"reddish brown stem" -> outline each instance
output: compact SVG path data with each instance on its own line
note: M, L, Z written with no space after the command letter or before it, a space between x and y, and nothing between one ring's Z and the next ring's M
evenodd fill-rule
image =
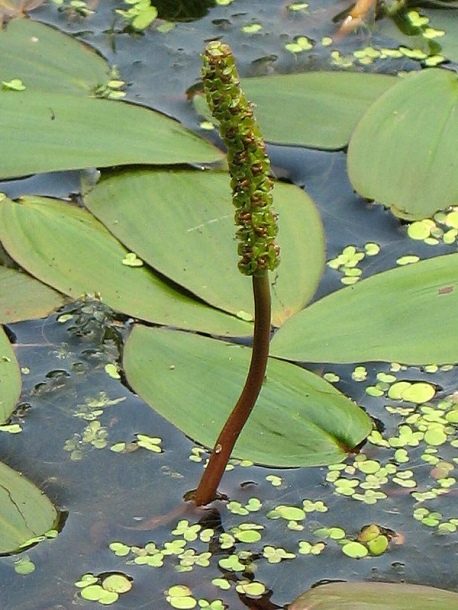
M268 357L271 325L271 302L268 272L261 275L253 275L252 279L255 313L255 318L251 361L244 387L237 402L219 435L194 497L195 504L199 506L207 504L214 500L217 496L217 490L234 446L256 402L264 380Z

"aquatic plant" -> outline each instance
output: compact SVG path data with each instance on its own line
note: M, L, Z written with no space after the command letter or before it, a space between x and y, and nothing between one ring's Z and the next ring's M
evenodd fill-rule
M225 218L227 173L216 170L146 168L105 172L96 186L84 177L84 210L57 200L26 196L18 202L2 198L0 230L2 242L11 257L0 269L2 280L2 324L43 315L62 304L65 295L74 299L86 293L101 293L105 302L118 312L168 328L152 329L137 323L125 346L124 367L131 385L163 415L203 445L212 446L251 350L236 346L228 359L227 343L174 330L170 327L229 337L251 335L253 314L247 292L228 269L233 267L224 245L231 222ZM123 85L101 58L81 44L45 26L25 20L12 20L0 38L0 48L9 52L0 97L2 132L9 144L0 153L3 179L55 170L120 165L186 163L205 165L223 160L222 152L159 113L97 97L119 99ZM302 189L277 183L276 190L283 226L280 238L285 265L275 275L272 313L276 333L272 345L273 355L288 360L353 362L362 358L418 363L456 361L456 346L444 322L456 313L456 254L385 273L323 298L304 310L321 277L324 251L318 213ZM339 461L368 434L371 421L329 383L289 363L269 358L269 373L257 411L245 437L241 435L234 454L281 466L306 465ZM432 121L435 134L448 109L454 107L455 76L440 70L427 70L403 80L380 75L321 73L246 80L247 91L253 88L261 120L272 106L272 88L291 91L283 100L295 100L284 114L293 118L296 133L298 114L310 114L312 127L331 120L305 106L311 101L322 110L331 98L337 121L324 136L314 131L309 145L335 150L350 142L350 172L356 175L358 151L366 151L367 131L383 110L411 109L411 82L423 83L425 91L443 91ZM6 393L2 408L3 422L13 413L20 389L20 374L6 334L2 333L1 380ZM173 230L166 240L143 234L146 201L153 222ZM210 376L201 373L208 395L202 399L202 387L197 387L195 363L187 362L196 354L214 367ZM297 143L279 121L281 136L267 132L270 141ZM41 53L30 52L30 61L24 62L25 42L37 39ZM189 208L197 209L202 200L211 202L198 218L182 204L185 191ZM439 179L451 188L436 206L446 206L455 181ZM449 149L455 142L445 134L438 151ZM451 211L442 218L452 232L456 221ZM204 431L201 425L210 409L216 413ZM267 420L270 424L271 437L257 433ZM224 377L219 394L228 394L220 401L212 391ZM56 47L65 69L55 71ZM38 297L32 307L27 296L31 288ZM363 89L366 96L355 103L355 91ZM401 133L405 150L409 147L407 130ZM298 395L303 417L297 426ZM411 211L422 218L431 208ZM187 261L189 273L175 262ZM345 312L346 326L335 311ZM74 145L62 149L62 142L71 140ZM382 307L381 294L391 295ZM195 258L192 266L187 255L191 250ZM285 397L285 378L291 390ZM415 150L424 148L424 138ZM111 129L116 122L123 130ZM171 412L171 401L179 407Z
M238 252L241 257L238 266L242 273L252 277L255 315L251 360L249 370L242 393L218 437L203 475L195 494L194 500L197 505L207 504L217 496L217 488L237 440L254 406L264 381L268 358L271 324L271 302L268 272L276 269L279 263L280 250L275 240L278 231L276 214L273 210L272 192L273 182L269 175L270 163L266 153L266 147L253 113L253 109L240 87L240 81L230 47L215 41L208 44L203 55L203 82L208 105L220 126L220 132L227 149L233 203L236 209L235 220L239 242Z

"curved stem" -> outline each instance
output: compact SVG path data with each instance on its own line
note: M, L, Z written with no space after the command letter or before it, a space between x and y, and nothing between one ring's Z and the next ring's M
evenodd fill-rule
M266 272L261 275L252 275L252 281L255 311L255 318L252 353L250 366L244 387L238 400L218 437L207 465L194 496L195 505L199 506L210 503L217 497L217 489L235 444L255 404L264 380L269 350L271 323L271 306L270 289L268 273Z

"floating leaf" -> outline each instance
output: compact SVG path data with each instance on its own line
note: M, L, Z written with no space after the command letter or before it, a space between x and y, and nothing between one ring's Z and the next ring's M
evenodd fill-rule
M365 197L376 200L393 209L394 213L409 219L423 219L458 202L458 158L456 153L458 137L458 79L456 73L440 69L426 69L399 80L397 84L376 100L363 117L351 137L348 154L348 170L350 179L355 190Z
M19 367L15 354L5 333L0 325L0 425L6 422L13 412L19 398L21 390L21 377Z
M124 368L130 384L154 409L194 440L208 447L212 445L242 389L252 351L248 348L188 333L136 326L127 341L124 353ZM273 466L307 466L332 463L343 460L350 450L363 440L371 430L371 421L361 409L322 378L294 365L270 358L266 378L258 401L235 447L234 456Z
M52 289L26 274L15 269L0 266L0 323L8 323L43 317L61 306L64 301L64 297Z
M458 346L455 335L451 330L458 327L458 253L437 257L375 275L354 285L335 292L316 302L292 318L277 332L272 341L271 352L275 356L296 361L348 363L370 361L401 362L407 364L449 363L458 362Z
M358 122L371 103L396 83L397 79L388 75L320 71L268 77L259 77L243 79L242 86L249 100L256 104L256 117L266 141L279 144L295 144L309 147L333 150L342 148L347 145L351 135ZM207 117L208 115L204 98L195 98L196 109Z
M22 92L0 91L0 128L3 140L9 144L0 148L0 178L9 178L36 173L93 167L134 164L196 163L217 161L223 157L221 152L183 127L177 122L159 113L129 103L57 93L27 90Z
M101 180L85 197L85 203L113 234L139 257L161 273L215 307L239 316L241 311L253 315L252 283L237 270L238 255L234 243L234 210L230 199L229 174L211 171L164 171L140 170L120 172ZM290 316L302 309L315 292L324 267L324 236L318 211L303 190L291 185L276 183L274 190L274 205L279 215L280 231L278 241L281 247L282 264L272 276L273 325L280 326Z
M21 79L27 90L35 90L65 93L76 95L87 95L97 87L107 81L110 69L106 61L91 48L54 28L28 19L14 19L4 28L0 30L0 56L2 60L0 67L0 82Z
M287 610L340 610L413 610L450 610L454 607L458 607L458 594L440 589L420 585L366 582L335 582L315 587L301 595L289 606Z
M251 325L200 303L174 289L160 279L145 266L137 267L126 266L123 262L128 252L88 211L57 200L34 197L25 197L17 203L5 198L0 205L0 239L11 257L36 278L75 299L85 294L100 293L104 302L113 309L134 317L157 323L218 334L246 335L251 333Z
M10 553L17 550L22 545L31 539L44 534L54 526L57 518L57 511L46 496L26 478L3 463L0 463L0 554Z

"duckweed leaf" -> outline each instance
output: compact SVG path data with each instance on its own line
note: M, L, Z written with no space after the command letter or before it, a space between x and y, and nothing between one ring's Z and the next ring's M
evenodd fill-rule
M248 348L188 333L136 325L127 341L124 353L124 367L129 382L136 392L159 413L194 440L208 447L212 446L224 422L237 399L248 369L251 352ZM328 464L343 460L350 450L365 438L371 430L371 421L359 407L320 377L294 365L270 358L267 371L267 378L257 403L235 447L234 456L258 463L281 467Z
M351 137L348 154L348 173L353 186L361 195L392 207L394 213L409 219L421 219L431 216L437 211L456 203L458 196L458 159L456 153L456 144L458 140L458 79L456 73L441 69L426 69L399 80L397 84L376 100L363 117ZM374 147L374 137L378 143Z
M31 539L44 534L53 527L57 518L57 511L46 496L26 478L3 463L0 463L0 554L11 553Z
M431 18L430 25L436 30L444 32L444 35L435 39L440 45L440 54L453 62L458 62L458 37L457 33L458 23L458 11L446 11L432 7L421 11L426 15ZM454 8L458 8L458 3L450 1L446 3L450 6L453 4Z
M61 201L36 197L25 197L18 202L5 199L0 205L0 238L11 257L36 278L75 299L85 294L100 293L104 302L112 308L125 314L152 322L218 334L246 335L251 333L251 325L207 306L181 293L161 280L145 266L132 267L122 264L128 251L89 212Z
M251 282L237 270L238 257L234 243L234 214L229 188L230 179L226 173L209 171L162 171L140 170L117 173L102 180L85 197L86 205L116 237L144 261L209 304L235 315L241 311L253 315L253 301ZM279 326L290 316L302 309L315 292L324 264L324 236L318 212L313 203L301 188L277 182L274 189L274 204L281 220L281 229L278 240L281 247L282 264L272 278L273 324Z
M309 147L333 150L345 147L358 122L371 103L396 83L398 79L386 75L321 71L268 77L258 77L243 79L242 86L247 96L256 106L256 117L266 141L278 144L295 144ZM204 98L196 98L195 103L199 112L207 114Z
M271 353L278 357L299 361L348 363L370 361L402 362L406 364L453 363L458 361L458 348L452 328L458 327L458 253L433 258L375 275L356 284L335 292L316 302L292 318L277 332L272 341Z
M334 582L316 587L301 595L293 603L288 606L288 610L350 610L413 610L451 610L454 606L458 607L458 594L450 591L420 585L365 582Z
M134 164L159 164L212 162L222 158L222 153L213 146L196 136L172 119L146 108L123 102L50 92L25 90L20 92L0 91L0 129L3 139L8 145L0 148L0 178L11 178L35 173L84 168Z
M97 87L108 80L109 67L106 61L91 48L47 25L27 19L13 19L6 27L0 30L0 55L2 59L0 67L0 81L9 81L13 79L21 79L27 90L35 90L65 93L76 95L87 95Z
M8 323L37 318L45 316L62 305L64 301L64 297L59 293L28 275L15 269L0 266L0 323Z
M13 412L19 398L21 390L21 377L19 367L15 354L5 333L0 325L0 425L6 422Z

